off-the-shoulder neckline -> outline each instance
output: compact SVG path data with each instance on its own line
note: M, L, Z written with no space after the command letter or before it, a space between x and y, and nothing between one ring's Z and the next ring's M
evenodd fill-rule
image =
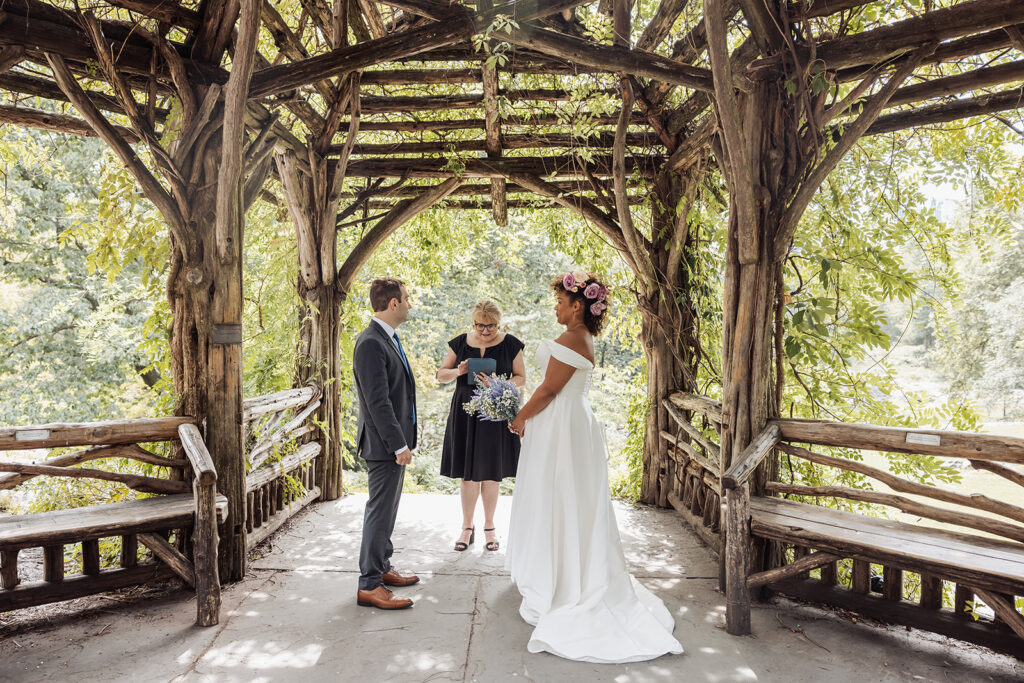
M594 362L587 358L583 355L571 348L566 345L556 341L557 340L548 339L550 340L544 340L550 343L561 347L574 354L578 356L588 363L592 368L595 367Z

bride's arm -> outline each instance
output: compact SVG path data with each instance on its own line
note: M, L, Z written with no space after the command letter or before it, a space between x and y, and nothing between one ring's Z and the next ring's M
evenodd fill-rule
M509 429L521 436L524 434L526 421L540 412L551 402L570 380L576 368L551 357L548 364L544 379L531 396L529 400L519 412L513 421L509 423Z

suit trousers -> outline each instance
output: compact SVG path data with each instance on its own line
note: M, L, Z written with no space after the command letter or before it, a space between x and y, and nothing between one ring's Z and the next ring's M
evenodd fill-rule
M365 507L359 564L361 574L358 587L362 590L372 590L382 584L382 575L391 569L390 559L393 553L392 535L396 521L398 507L404 482L405 466L399 465L393 460L367 460L369 497Z

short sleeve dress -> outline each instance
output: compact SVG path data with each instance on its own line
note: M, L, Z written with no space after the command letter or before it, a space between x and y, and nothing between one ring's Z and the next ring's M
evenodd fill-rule
M440 472L443 476L474 481L499 481L506 477L515 477L520 449L520 438L508 430L507 423L487 421L468 415L462 405L469 401L476 386L468 384L468 375L460 375L457 379L447 423L443 447ZM456 365L469 358L492 358L496 360L496 373L512 376L513 362L525 345L509 333L499 344L484 349L483 356L480 348L469 346L466 333L449 341L449 346L456 355Z

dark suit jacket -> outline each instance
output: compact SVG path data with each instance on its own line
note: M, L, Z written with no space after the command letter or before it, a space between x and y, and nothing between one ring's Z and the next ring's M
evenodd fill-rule
M360 455L366 460L394 460L396 451L404 446L414 449L416 445L416 431L414 422L415 384L411 373L407 371L394 342L377 322L371 321L369 326L358 336L353 353L353 368L359 405L357 448Z

